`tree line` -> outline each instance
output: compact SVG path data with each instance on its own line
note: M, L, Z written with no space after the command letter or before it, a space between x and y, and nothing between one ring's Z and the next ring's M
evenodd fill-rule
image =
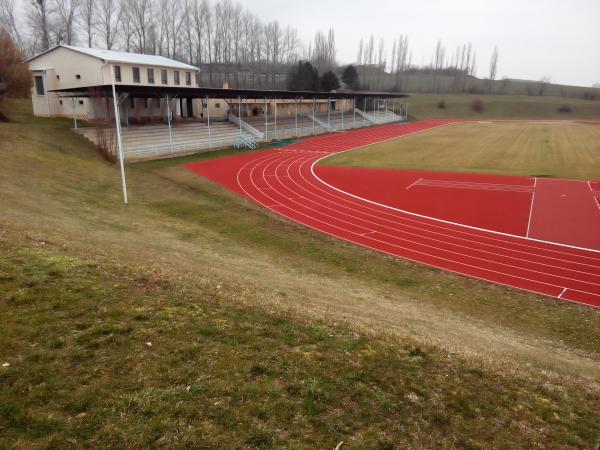
M326 83L319 82L319 87L337 85L331 74L340 78L345 67L338 66L335 33L333 29L318 32L310 42L302 42L296 28L285 26L276 21L266 22L251 11L230 0L26 0L20 10L16 0L0 0L0 27L10 35L18 48L29 57L60 44L75 45L160 55L186 62L201 68L201 84L217 87L224 79L236 87L284 88L297 83L298 62L309 62L318 71L320 81L326 73ZM499 49L494 48L488 69L483 69L486 86L475 78L478 70L478 56L472 44L468 42L449 50L440 39L433 50L429 60L415 64L408 35L400 35L390 43L372 36L359 39L355 65L360 81L353 80L351 87L355 89L424 92L502 92L510 84L508 80L496 81L499 62ZM546 78L539 81L539 87L548 85Z

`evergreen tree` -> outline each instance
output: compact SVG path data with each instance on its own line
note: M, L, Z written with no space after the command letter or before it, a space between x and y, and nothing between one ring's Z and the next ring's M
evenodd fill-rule
M345 69L342 75L342 80L350 89L357 90L360 88L360 81L358 73L356 69L353 65L348 65Z
M314 91L319 90L320 82L317 69L313 67L309 61L303 62L301 61L291 72L288 79L288 89L292 91Z
M329 71L323 74L321 81L321 90L327 92L339 89L340 88L340 84L339 80L337 76L333 71L329 70Z

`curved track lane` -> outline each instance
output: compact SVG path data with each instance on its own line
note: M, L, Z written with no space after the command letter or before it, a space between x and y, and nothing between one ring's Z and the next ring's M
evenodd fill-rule
M365 247L430 266L487 281L600 308L600 252L529 239L447 222L382 205L344 192L320 179L316 165L319 160L331 154L427 130L450 123L446 121L426 121L408 125L392 125L312 138L281 150L259 153L237 169L236 181L241 192L258 203L283 216L319 231Z

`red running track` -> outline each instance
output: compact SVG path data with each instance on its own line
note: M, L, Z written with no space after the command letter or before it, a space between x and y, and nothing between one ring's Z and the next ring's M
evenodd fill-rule
M310 138L280 150L271 150L187 165L188 169L219 183L247 197L277 213L314 229L378 251L463 275L577 303L600 308L600 252L530 239L448 222L383 205L345 192L323 181L316 175L314 167L318 161L327 155L435 128L453 122L431 120L404 125L390 125Z

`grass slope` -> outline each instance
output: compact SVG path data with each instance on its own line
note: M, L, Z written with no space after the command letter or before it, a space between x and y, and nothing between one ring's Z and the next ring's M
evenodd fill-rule
M600 101L554 97L519 96L507 95L471 95L413 94L408 100L409 114L416 119L435 118L462 118L505 119L549 119L560 120L585 119L600 120ZM481 99L484 104L484 112L476 112L471 109L471 105L474 99ZM569 113L559 113L558 108L562 105L569 105L573 110ZM443 99L447 107L443 109L438 108L438 103Z
M323 164L349 166L489 173L513 175L553 177L588 180L600 180L600 125L563 124L468 123L447 126L423 133L332 156L324 160Z
M357 248L292 224L180 168L182 161L236 153L231 151L127 166L131 205L121 205L118 170L99 159L87 143L68 130L68 122L31 119L27 103L17 102L11 106L15 123L0 125L0 154L3 163L0 181L0 321L0 362L10 364L0 368L0 447L55 448L103 447L332 448L343 439L345 448L446 448L591 447L598 440L600 415L600 312L440 272Z

